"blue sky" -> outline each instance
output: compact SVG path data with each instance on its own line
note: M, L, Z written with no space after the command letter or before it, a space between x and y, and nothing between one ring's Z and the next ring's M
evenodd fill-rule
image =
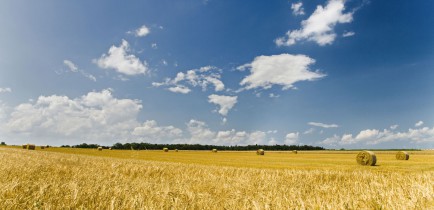
M123 2L115 1L45 1L38 2L2 1L0 6L0 139L9 144L33 143L58 145L65 144L94 143L110 145L116 142L189 143L228 145L264 144L305 144L334 148L434 148L434 22L434 3L430 1L331 0L313 1L260 1L196 0L176 1L156 0Z

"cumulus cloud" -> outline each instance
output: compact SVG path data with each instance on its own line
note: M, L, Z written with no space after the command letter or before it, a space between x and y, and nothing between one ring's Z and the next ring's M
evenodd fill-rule
M192 119L187 124L187 128L190 134L190 138L187 143L191 143L191 144L208 142L212 141L215 137L216 136L216 132L210 130L205 122L200 121Z
M288 133L285 138L285 144L290 145L294 145L298 143L299 137L299 133L297 132L293 133Z
M302 21L301 28L296 30L288 31L284 37L277 38L275 42L277 46L290 46L294 44L299 41L304 40L313 41L322 46L333 43L336 37L334 29L337 24L348 23L352 22L353 18L353 12L349 12L345 13L345 0L329 0L325 6L318 5L315 11L310 16L308 19Z
M334 124L327 124L316 122L309 122L308 124L313 126L325 128L335 128L339 127L338 125Z
M306 14L304 12L303 3L301 2L297 2L299 3L292 3L291 6L292 11L293 15L299 16L297 15L302 15Z
M208 96L208 101L209 103L213 103L219 106L220 108L217 112L223 116L227 116L228 113L230 109L234 108L233 107L237 102L237 96L233 96L217 95L213 94Z
M1 88L0 86L0 93L8 93L12 92L12 89L8 87L4 88Z
M250 132L242 131L238 131L234 129L221 131L215 131L211 130L205 122L200 121L192 119L187 123L187 127L190 137L186 137L186 142L189 143L213 144L220 145L241 145L270 144L274 144L278 143L271 135L275 134L274 132L254 131Z
M237 69L243 71L250 68L250 75L247 76L239 83L247 89L260 88L266 89L270 88L274 85L279 85L283 86L283 90L294 88L294 83L301 81L313 81L323 77L326 75L316 71L317 72L310 71L309 66L315 63L315 60L305 55L279 54L281 55L261 56L256 57L253 62L237 67Z
M100 68L105 69L113 69L118 72L127 75L132 75L145 74L149 72L148 65L145 61L141 62L135 55L129 54L130 50L129 44L126 40L122 40L121 46L111 46L107 54L103 54L99 59L94 59L94 63L96 63Z
M114 97L109 89L98 92L90 92L86 95L72 99L66 96L50 95L52 96L41 96L34 102L20 104L14 108L4 126L5 132L16 136L20 136L25 139L56 142L60 144L72 144L70 142L84 141L98 143L126 139L132 130L137 124L136 118L142 107L139 100L123 99L118 99Z
M178 72L175 78L167 78L162 82L154 82L151 84L155 87L159 87L162 86L169 87L168 90L174 92L181 93L185 94L190 92L192 90L187 86L194 87L201 87L202 91L206 91L209 86L214 86L214 91L218 92L219 91L223 91L225 87L222 81L220 80L221 76L221 70L216 67L212 66L206 66L196 69L192 69L185 72Z
M91 74L88 73L83 70L79 69L76 64L75 65L72 61L68 60L64 60L63 63L68 67L69 71L76 73L80 73L83 76L90 80L94 81L94 82L96 81L96 77Z
M351 134L345 134L341 136L335 135L322 141L321 144L328 145L348 145L360 143L366 145L375 145L381 143L387 142L402 141L406 141L412 144L417 143L434 143L434 128L424 127L423 128L413 129L411 128L406 131L402 132L398 132L391 130L385 129L381 130L375 129L368 129L360 131L355 137Z
M415 123L415 127L419 127L423 125L425 123L422 121L417 121L419 122Z
M143 37L149 34L150 32L150 30L147 26L143 25L139 28L134 31L135 36L139 37Z
M149 120L144 122L141 126L135 127L132 133L134 136L139 137L140 140L143 141L151 143L169 143L178 139L182 138L183 132L182 130L173 126L158 126L157 122L154 120Z
M400 126L396 124L395 125L391 125L390 128L392 130L394 130L398 128Z

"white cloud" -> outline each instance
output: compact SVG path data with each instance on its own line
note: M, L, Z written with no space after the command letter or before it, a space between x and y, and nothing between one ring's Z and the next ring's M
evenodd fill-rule
M299 133L297 132L293 133L288 133L285 138L285 144L289 145L293 145L297 144L297 143L299 139Z
M334 31L334 27L339 23L348 23L352 22L353 18L353 12L344 13L345 7L345 0L329 0L325 7L318 5L316 9L312 15L307 19L302 21L301 25L302 25L301 29L293 30L288 31L285 37L280 37L275 40L276 45L281 46L289 46L294 44L298 41L303 40L315 41L318 45L322 46L330 44L334 41L336 37L336 33Z
M355 32L351 31L343 33L342 37L343 36L344 37L348 37L356 35L355 34Z
M182 130L173 126L158 126L157 122L154 120L147 120L149 121L145 121L142 125L135 128L134 129L132 133L135 136L140 138L140 140L151 143L169 143L173 141L177 141L174 139L177 139L182 138L183 132Z
M227 116L228 113L230 109L234 108L233 107L237 102L237 96L231 96L217 95L213 94L208 96L209 101L207 102L216 104L220 106L220 108L218 112L220 114L223 116Z
M434 143L434 128L425 127L421 128L415 129L410 128L405 132L396 132L386 129L382 130L374 129L368 129L360 131L358 135L354 138L352 134L344 134L342 137L336 136L328 138L322 141L321 144L328 145L348 145L360 143L364 145L375 145L381 143L387 142L404 141L414 146L414 144L422 144L426 143L430 144Z
M266 138L267 140L267 134L265 132L261 131L255 131L251 133L248 136L247 140L247 144L251 145L260 144L265 144L267 143Z
M70 71L74 72L78 72L78 68L73 62L68 60L65 60L63 61L66 66L68 67Z
M396 125L392 125L391 124L390 129L393 130L397 129L399 125L395 124Z
M9 107L1 101L0 102L0 131L2 130L1 127L3 127L2 124L3 124L5 119L7 118L9 110Z
M267 131L267 134L275 134L279 131L275 130L271 130Z
M0 93L6 93L10 92L8 93L12 92L12 89L8 87L4 88L1 88L0 86Z
M135 33L135 36L139 37L143 37L149 34L150 33L150 29L144 25L140 27L141 28L136 29L134 35Z
M419 122L415 123L415 127L419 127L423 125L425 123L422 121L417 121Z
M65 66L66 65L70 71L76 73L80 73L80 74L88 79L93 81L96 82L96 77L88 73L83 70L79 69L76 64L75 65L72 61L68 60L64 60L63 62Z
M302 7L303 3L301 2L297 2L299 3L292 3L291 5L292 13L297 16L299 15L303 15L305 14L304 12L304 8Z
M212 66L207 66L197 69L192 69L185 72L178 72L174 79L167 78L162 82L154 82L151 84L155 87L165 86L169 86L171 88L167 88L171 91L176 92L172 90L177 90L179 93L188 93L187 89L190 90L187 86L196 87L201 87L202 91L206 91L208 86L214 86L214 91L222 91L225 87L223 83L220 79L221 75L220 76L221 70L216 67Z
M215 137L213 143L218 144L231 145L235 145L239 144L243 142L247 139L249 134L248 133L244 131L240 131L238 132L233 129L232 130L224 131L219 131Z
M338 125L334 124L327 124L316 122L310 122L307 124L314 126L325 128L335 128L339 127Z
M86 95L77 98L71 99L66 96L50 95L52 96L41 96L34 102L21 104L15 107L11 113L4 126L5 132L16 138L25 139L42 143L47 142L51 142L61 144L70 144L82 142L95 143L101 143L120 140L128 138L132 129L138 125L136 118L142 107L139 100L123 99L118 99L113 96L110 90L104 90L100 92L90 92Z
M326 139L320 142L320 144L331 146L334 146L341 140L339 136L338 135L334 135L334 136L326 138Z
M379 130L373 129L366 129L368 130L364 130L359 133L356 137L357 141L358 140L370 139L378 136L380 132Z
M156 49L158 49L157 43L152 43L151 46L151 48Z
M192 90L187 87L180 85L177 86L173 87L169 87L168 90L175 93L179 93L186 94L190 92Z
M93 81L96 82L96 77L92 75L85 72L81 71L81 73L84 77L88 78L88 79Z
M193 144L200 143L204 143L212 141L215 137L216 133L210 130L206 124L204 122L193 119L189 121L187 125L189 133L190 133L190 138L187 143Z
M236 69L241 70L250 69L250 75L246 76L239 84L245 86L246 89L261 88L267 89L272 87L272 85L282 85L284 90L291 88L294 88L293 84L300 81L313 81L324 77L325 75L319 72L314 72L310 71L309 66L316 62L315 60L305 55L279 54L281 55L263 56L259 56L255 58L253 62L240 66Z
M279 98L280 96L281 95L277 95L273 93L270 93L269 96L271 98Z
M96 63L100 68L107 69L113 69L118 72L127 75L131 75L146 74L149 70L146 61L141 62L135 55L129 54L130 50L128 42L126 40L122 40L121 46L117 47L113 45L109 48L108 54L104 54L98 59L94 59L94 63Z
M303 134L311 134L316 130L313 128L309 128L309 129L303 132Z
M242 131L237 131L234 129L223 131L213 131L209 129L206 123L201 121L191 119L187 125L190 137L186 139L187 144L188 143L212 144L221 145L250 145L261 144L259 145L268 144L277 144L278 142L272 137L268 136L268 134L274 134L262 131L254 131L250 132Z

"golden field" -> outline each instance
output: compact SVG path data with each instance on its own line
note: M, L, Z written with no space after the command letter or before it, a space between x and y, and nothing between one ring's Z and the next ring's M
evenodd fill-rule
M396 160L394 151L375 152L377 156L377 166L372 167L356 165L355 157L358 151L299 151L298 155L291 152L266 152L264 156L257 156L255 151L245 152L175 151L134 151L58 148L38 149L33 151L9 147L0 147L0 209L164 209L434 209L434 151L418 151L410 152L410 159L406 161Z

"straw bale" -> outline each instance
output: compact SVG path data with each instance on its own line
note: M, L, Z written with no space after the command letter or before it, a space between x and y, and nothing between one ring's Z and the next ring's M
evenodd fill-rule
M376 163L376 154L371 151L362 151L357 154L356 159L357 163L361 165L372 166L374 166Z
M409 155L408 152L404 151L399 151L396 155L396 159L399 160L407 160L409 159Z
M258 155L264 155L264 153L265 153L263 149L258 149L256 153Z

